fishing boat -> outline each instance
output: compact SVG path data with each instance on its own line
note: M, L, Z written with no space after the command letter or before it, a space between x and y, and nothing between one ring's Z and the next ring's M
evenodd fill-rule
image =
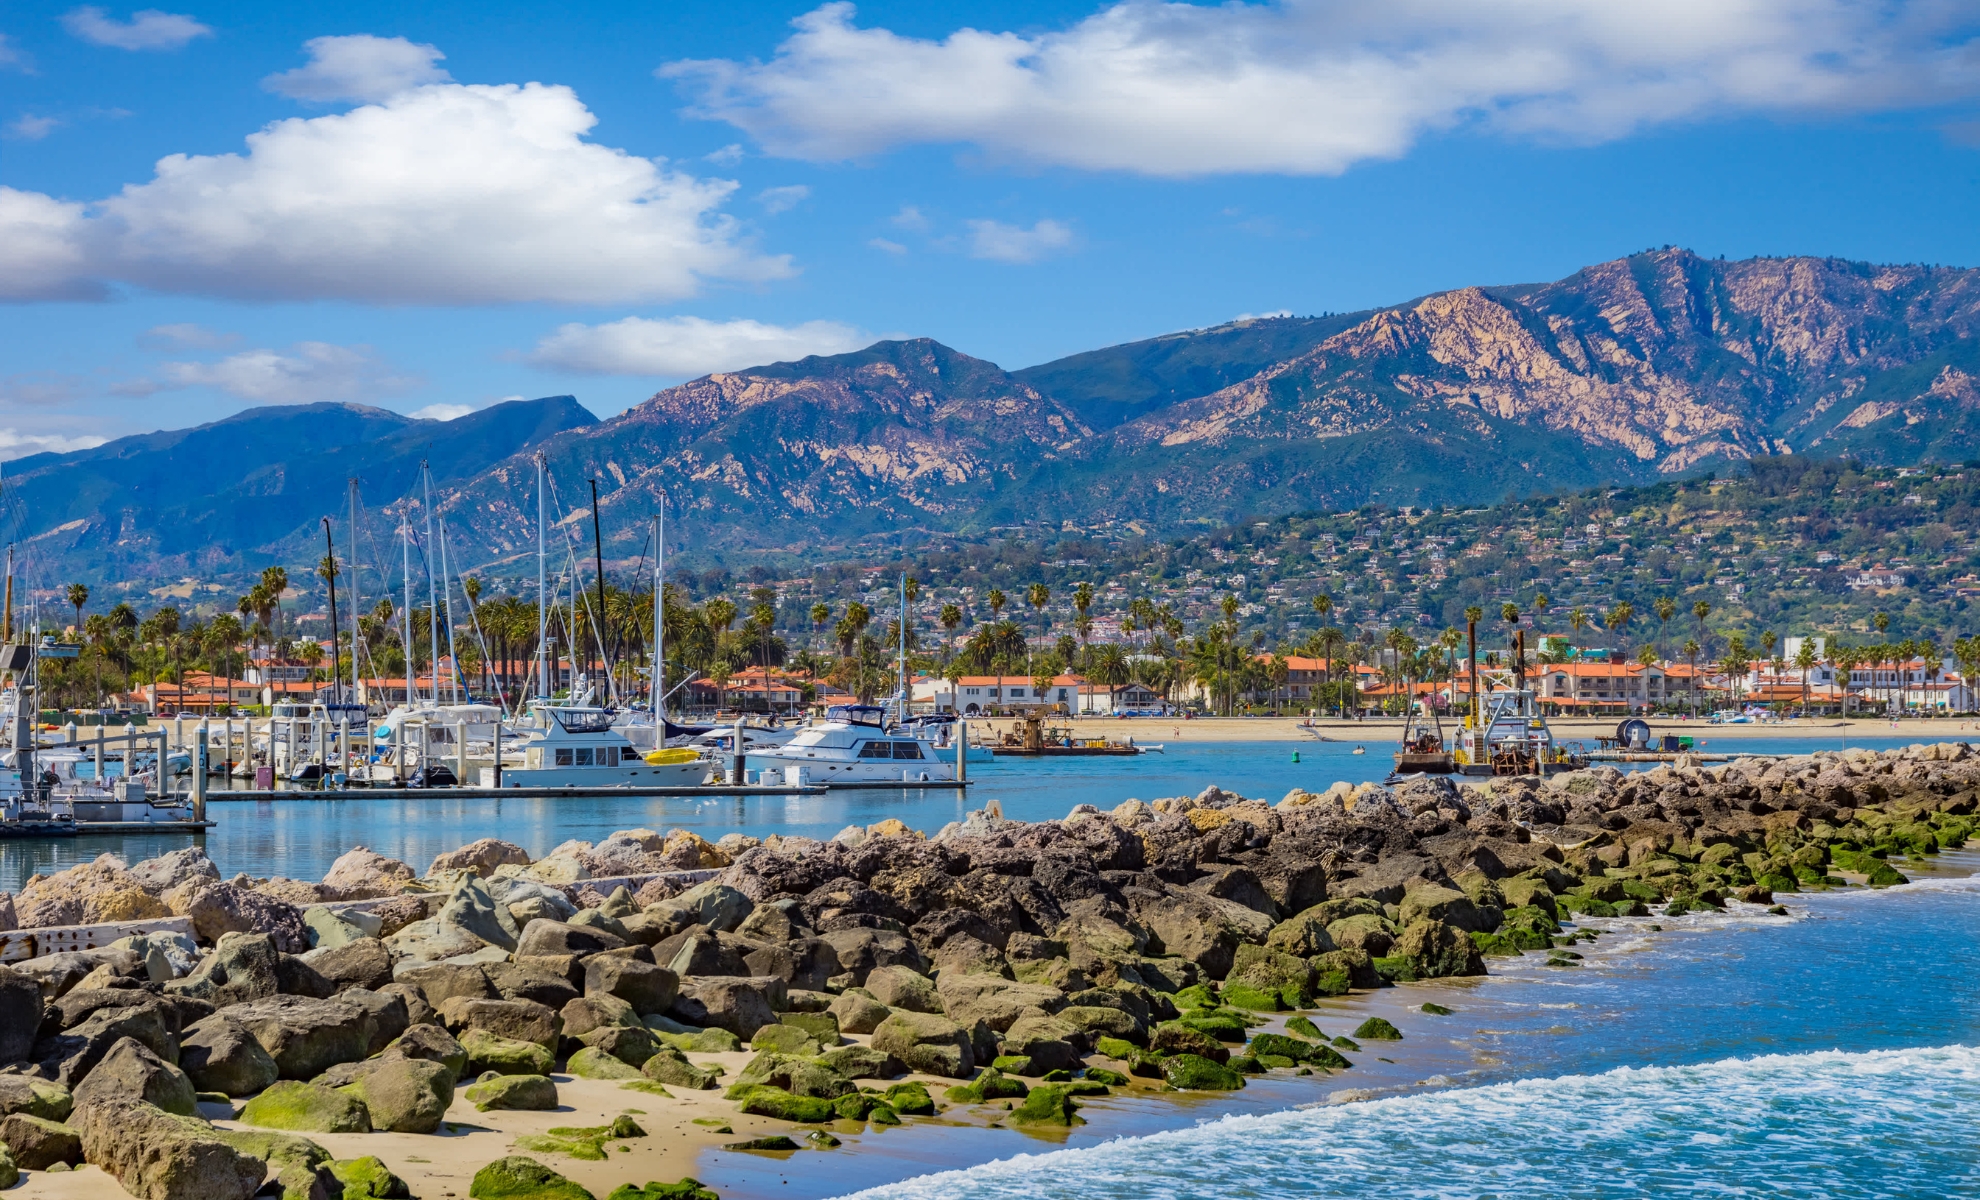
M856 784L955 783L956 771L952 755L945 755L933 739L910 728L889 728L886 723L887 710L879 705L835 705L828 708L825 719L802 729L785 745L762 752L748 752L747 762L783 770L786 784L799 782L838 785Z
M537 704L532 710L537 722L513 747L505 744L498 784L494 767L482 768L480 785L522 789L543 789L569 787L693 787L705 782L712 764L695 752L683 757L680 751L658 750L643 756L613 724L614 714L610 709Z
M1426 702L1420 700L1413 707L1394 758L1396 775L1430 774L1447 775L1456 772L1457 762L1446 741L1440 720L1434 708Z
M1459 772L1465 775L1546 775L1585 768L1587 760L1577 747L1559 743L1538 707L1536 695L1530 688L1488 692L1479 697L1484 712L1466 717L1453 754Z
M1021 717L1019 727L1006 734L996 747L996 753L1001 757L1130 756L1141 754L1145 749L1132 741L1116 742L1108 739L1076 735L1069 728L1045 726L1041 714L1031 713Z

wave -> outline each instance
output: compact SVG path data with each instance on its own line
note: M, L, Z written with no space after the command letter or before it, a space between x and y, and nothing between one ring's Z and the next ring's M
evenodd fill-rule
M1276 1197L1572 1198L1630 1200L1648 1196L1762 1198L1888 1197L1901 1200L1980 1194L1980 1161L1969 1134L1980 1111L1980 1048L1949 1046L1926 1049L1774 1055L1688 1066L1621 1068L1599 1074L1530 1080L1252 1116L1230 1116L1189 1129L1004 1160L861 1191L858 1200L994 1200Z

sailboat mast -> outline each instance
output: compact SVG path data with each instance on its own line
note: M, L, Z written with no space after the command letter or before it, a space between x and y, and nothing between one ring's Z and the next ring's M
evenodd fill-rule
M546 516L547 508L545 489L545 462L540 452L534 456L537 471L539 586L539 624L537 676L539 699L548 699L550 695L546 657L547 653L547 621L548 605Z
M405 651L407 675L406 701L409 706L417 700L416 677L416 657L413 636L413 587L410 572L410 522L402 512L401 529L403 564L402 569L402 579L405 597L405 608L401 615L401 631Z
M657 724L661 721L661 708L664 691L662 675L664 658L664 498L662 498L660 513L654 518L653 533L655 556L653 583L654 650L651 667L651 708Z
M332 662L330 670L333 685L332 690L333 702L341 677L341 670L338 662L339 632L335 581L337 572L331 523L330 518L325 516L322 520L326 541L325 573L329 592L329 612L332 628Z
M454 620L451 607L452 584L447 554L447 533L444 518L439 521L439 535L438 548L440 563L440 581L445 608L450 668L450 695L455 703L460 703L462 677L457 658Z
M605 600L605 583L602 564L602 538L596 476L590 480L594 529L594 549L596 584L598 607L595 617L595 626L607 687L608 701L615 693L611 661Z
M348 481L351 518L350 531L350 558L352 569L350 585L351 595L351 626L353 642L351 689L342 699L343 703L356 703L358 695L359 669L360 622L358 536L358 480L352 477Z
M905 638L907 626L907 601L905 587L905 574L900 577L900 605L897 626L897 657L898 691L900 702L899 719L904 724L909 712L907 675L905 655Z
M421 461L422 506L425 518L426 536L423 556L429 582L429 639L434 687L433 699L437 705L439 699L438 673L439 645L439 608L438 583L434 569L434 531L430 484L430 470L425 460Z

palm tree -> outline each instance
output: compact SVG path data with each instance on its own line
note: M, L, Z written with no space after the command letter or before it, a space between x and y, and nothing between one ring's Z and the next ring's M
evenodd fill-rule
M1809 695L1809 673L1817 662L1812 638L1804 637L1797 650L1794 661L1795 666L1801 671L1801 709L1803 717L1807 717L1807 707Z
M278 565L271 565L263 570L260 580L268 598L271 612L279 618L281 595L287 590L289 581L285 569ZM270 617L264 616L264 622L270 622ZM275 629L278 623L271 623L271 629Z
M1478 706L1477 702L1480 689L1477 673L1474 652L1472 661L1468 663L1469 711L1468 715L1478 716ZM1472 605L1465 608L1464 613L1467 624L1467 638L1475 638L1476 625L1483 618L1484 612L1482 606Z
M1662 596L1653 601L1653 610L1660 623L1658 646L1659 658L1663 657L1668 623L1677 610L1676 600L1669 596Z
M1464 633L1454 627L1448 627L1438 639L1446 653L1446 662L1447 682L1455 678L1455 650L1463 644ZM1455 698L1453 694L1450 698L1454 707Z
M1701 647L1696 639L1688 639L1682 648L1690 663L1691 672L1688 678L1688 690L1692 718L1696 718L1696 666Z
M80 583L71 583L66 590L66 598L75 611L76 617L75 626L80 635L83 624L82 609L89 599L90 591L87 585Z
M1626 601L1613 606L1604 618L1604 622L1613 635L1619 636L1623 628L1633 619L1634 613L1633 605Z
M827 604L821 601L813 604L810 609L809 614L813 637L815 637L818 631L831 620L832 608Z
M1332 690L1332 669L1340 648L1346 640L1345 635L1341 629L1331 625L1324 628L1316 635L1319 639L1324 663L1323 684L1329 694ZM1344 720L1344 700L1339 704L1340 714Z
M1711 604L1703 600L1699 600L1692 606L1692 612L1698 624L1698 639L1702 644L1707 642L1705 623L1712 610Z
M1577 635L1583 629L1589 626L1590 619L1585 609L1579 606L1571 608L1567 618L1572 632Z
M1890 623L1890 616L1885 612L1879 611L1872 617L1872 624L1881 637L1887 633ZM1878 652L1872 660L1874 682L1877 673L1875 667L1890 658L1887 642L1879 644ZM1886 710L1887 715L1889 710L1889 691L1885 688Z
M960 626L963 616L960 606L952 601L943 605L939 615L939 621L944 631L944 662L947 663L950 657L954 631Z
M1333 603L1330 596L1323 592L1314 596L1311 601L1312 608L1316 615L1324 624L1330 615L1333 608Z
M1734 634L1727 637L1727 649L1721 660L1722 668L1725 672L1732 687L1734 709L1739 707L1739 688L1744 675L1751 661L1744 639L1741 635Z
M1042 615L1050 599L1050 590L1044 583L1034 583L1026 591L1026 602L1033 609L1035 614L1041 615L1041 640L1049 634L1049 624L1042 619ZM1030 655L1027 655L1027 662L1029 670Z
M114 628L106 615L100 613L91 615L83 625L82 631L87 641L95 650L95 677L97 698L96 703L99 711L103 704L102 663Z
M1001 611L1008 601L1006 594L1000 589L992 588L986 598L988 603L992 610L993 621L1001 620Z

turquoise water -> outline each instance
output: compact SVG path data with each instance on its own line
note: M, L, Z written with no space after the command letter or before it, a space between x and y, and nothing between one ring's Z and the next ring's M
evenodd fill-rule
M994 799L1013 820L1056 819L1081 802L1110 808L1125 799L1193 794L1211 785L1275 802L1296 786L1320 791L1339 779L1357 782L1384 778L1392 767L1388 740L1370 740L1361 756L1349 742L1176 744L1163 753L1124 758L1005 759L970 765L971 788L851 789L800 797L454 799L214 802L209 812L219 825L202 842L224 873L318 880L339 855L360 844L423 869L435 855L482 837L503 837L539 856L569 838L597 841L615 830L640 827L692 829L712 841L730 831L762 836L771 832L828 838L850 824L868 825L894 815L929 833ZM134 861L188 844L190 834L143 834L0 843L0 890L16 890L31 873L49 873L108 851ZM1842 745L1825 739L1727 739L1720 748L1764 753L1806 753ZM1850 738L1849 745L1879 748L1909 744L1914 738Z
M1390 1017L1404 1033L1403 1043L1365 1045L1354 1069L1322 1080L1268 1079L1222 1102L1100 1099L1083 1111L1089 1122L1056 1145L1012 1130L911 1128L858 1137L855 1154L805 1152L782 1164L722 1152L703 1156L699 1176L729 1199L858 1195L864 1200L993 1200L1274 1197L1628 1198L1662 1196L1919 1198L1980 1195L1980 1049L1980 880L1929 877L1933 869L1905 866L1927 878L1907 888L1789 897L1790 918L1739 905L1740 916L1682 917L1651 933L1648 920L1590 921L1605 932L1579 969L1547 969L1539 956L1492 961L1493 978L1412 986L1331 1002L1314 1018L1328 1033L1346 1031L1370 1012ZM1980 868L1980 855L1946 855L1948 868ZM1459 1010L1448 1018L1420 1013L1425 998Z

